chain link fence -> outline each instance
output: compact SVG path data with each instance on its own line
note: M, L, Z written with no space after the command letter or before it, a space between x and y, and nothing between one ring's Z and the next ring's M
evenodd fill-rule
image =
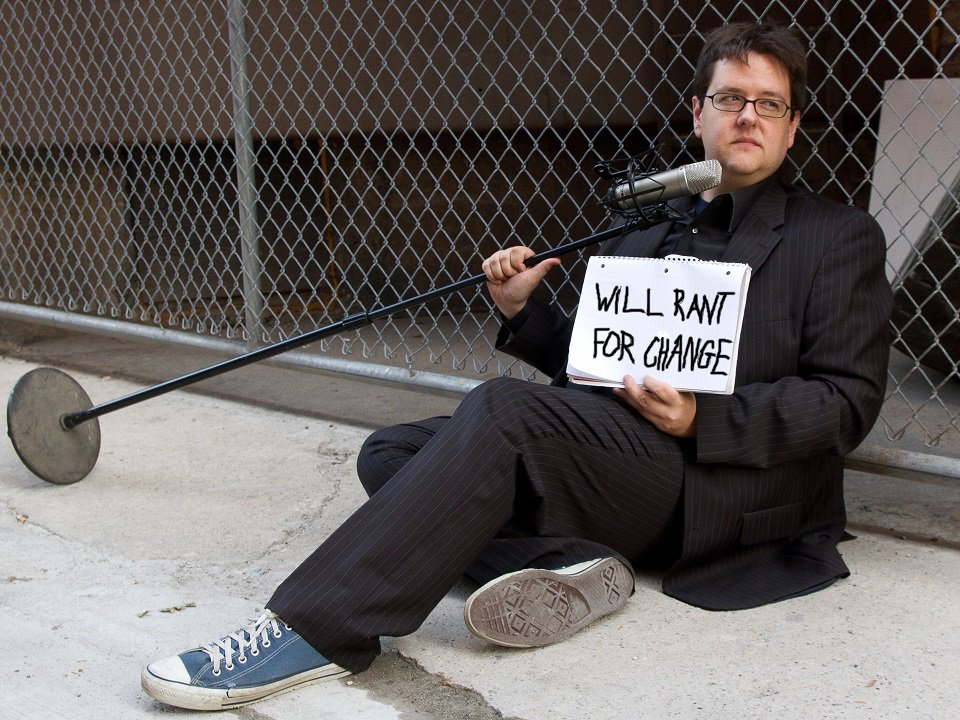
M118 331L150 327L259 347L475 274L484 255L518 241L542 250L606 227L594 163L630 157L658 146L665 167L702 159L691 129L688 85L703 34L723 22L763 18L791 24L809 46L811 103L788 161L788 180L870 210L883 223L890 244L889 277L896 290L895 350L881 426L889 440L917 437L930 446L959 436L960 253L960 0L719 1L506 0L359 0L75 1L9 0L0 5L0 298L5 316L40 307L68 319L98 319ZM497 322L479 286L310 346L315 355L475 379L532 370L493 353ZM569 259L545 290L564 303L576 302L584 261Z

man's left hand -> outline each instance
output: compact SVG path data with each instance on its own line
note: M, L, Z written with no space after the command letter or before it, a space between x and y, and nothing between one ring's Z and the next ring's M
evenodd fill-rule
M695 436L696 398L692 392L680 392L671 385L650 376L645 376L641 385L631 375L625 375L623 388L614 388L614 393L625 401L662 432L678 437L691 437Z

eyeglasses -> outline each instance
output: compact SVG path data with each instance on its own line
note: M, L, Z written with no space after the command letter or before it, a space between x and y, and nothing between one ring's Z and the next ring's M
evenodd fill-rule
M770 118L783 118L787 112L797 109L780 100L766 98L754 99L748 99L741 95L728 93L716 93L705 97L711 100L713 107L718 110L726 112L741 112L748 102L753 104L757 115Z

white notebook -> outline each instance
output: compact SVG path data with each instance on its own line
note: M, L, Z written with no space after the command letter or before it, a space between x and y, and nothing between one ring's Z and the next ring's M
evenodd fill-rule
M596 256L589 258L569 350L567 373L572 382L612 387L621 386L624 375L630 374L639 382L648 374L683 390L725 394L733 392L743 311L749 285L751 268L747 264L704 261L675 255L663 259L607 256Z

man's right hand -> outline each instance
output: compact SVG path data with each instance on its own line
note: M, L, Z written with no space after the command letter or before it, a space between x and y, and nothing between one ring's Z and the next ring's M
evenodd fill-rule
M561 264L560 258L550 258L527 268L524 262L536 253L529 248L524 246L516 246L496 252L483 262L482 268L487 278L487 289L492 299L502 314L509 320L522 310L531 294L550 269Z

